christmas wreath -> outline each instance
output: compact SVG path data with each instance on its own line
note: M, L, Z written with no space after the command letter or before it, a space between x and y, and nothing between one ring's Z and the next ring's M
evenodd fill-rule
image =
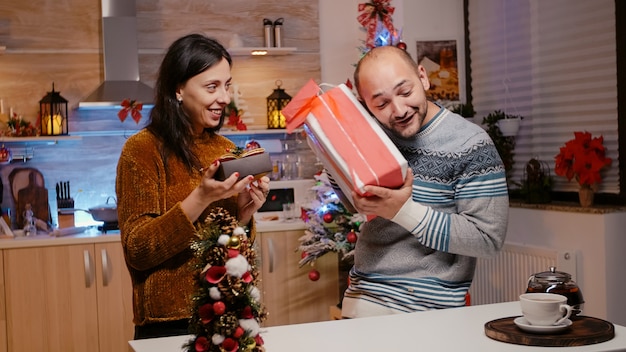
M366 220L363 215L350 213L342 203L333 188L330 180L325 171L314 176L316 182L312 189L317 196L307 205L303 207L303 219L307 225L304 235L299 238L300 243L298 249L301 253L300 267L308 264L312 266L309 277L313 281L319 280L319 273L315 268L315 261L322 256L330 252L340 253L342 261L353 262L354 247L357 241L361 226Z
M244 229L238 225L238 221L223 208L216 208L198 228L197 235L198 239L193 242L191 247L197 259L196 267L197 275L197 289L192 299L194 307L189 327L194 337L185 344L184 348L189 352L264 352L264 343L259 333L261 322L265 320L267 314L260 301L260 292L258 288L258 271L256 263L256 252Z

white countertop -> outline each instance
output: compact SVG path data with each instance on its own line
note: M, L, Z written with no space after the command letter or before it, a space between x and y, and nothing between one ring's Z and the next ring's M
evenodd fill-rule
M492 320L505 317L521 315L518 301L504 303L385 316L368 318L339 320L315 323L278 326L262 329L261 335L265 342L265 349L269 352L299 352L404 351L489 351L505 352L564 351L570 352L587 351L626 351L626 327L615 325L615 337L607 342L583 346L569 347L541 347L516 345L493 340L484 334L484 324ZM131 341L130 345L136 352L185 351L180 347L190 339L190 335Z
M25 248L54 246L97 243L120 242L120 236L119 231L114 231L104 234L95 227L90 227L78 233L57 237L42 233L36 236L22 236L10 237L6 236L0 237L0 249ZM257 221L256 227L258 232L270 232L300 230L304 230L307 226L302 220L286 221L281 219L274 221Z
M57 237L41 233L36 236L25 237L27 236L6 237L0 238L0 249L25 248L54 246L69 245L86 244L120 242L119 230L112 233L104 234L94 227L78 233Z

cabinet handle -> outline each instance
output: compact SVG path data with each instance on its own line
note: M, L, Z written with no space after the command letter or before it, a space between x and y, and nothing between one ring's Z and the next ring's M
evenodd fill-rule
M88 250L84 250L84 267L85 281L85 285L87 288L91 287L95 275L93 261L91 257L90 253Z
M269 262L269 273L273 273L274 267L274 255L275 251L274 250L274 246L272 238L270 238L266 241L268 242Z
M111 268L109 264L109 258L106 249L102 249L101 252L102 274L102 283L104 287L108 286L109 280L110 282L111 272Z

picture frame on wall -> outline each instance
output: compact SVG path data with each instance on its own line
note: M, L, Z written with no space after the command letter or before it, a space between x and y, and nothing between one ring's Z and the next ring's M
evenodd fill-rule
M457 40L416 40L416 61L425 68L430 82L430 88L426 91L428 100L440 102L445 106L449 106L461 103L463 94L462 89L464 86L464 77L460 76Z

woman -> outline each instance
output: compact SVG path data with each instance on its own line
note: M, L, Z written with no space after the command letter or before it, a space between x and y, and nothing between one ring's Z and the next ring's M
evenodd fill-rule
M133 285L133 300L135 331L135 339L186 334L192 306L190 300L194 291L194 276L190 262L194 258L190 248L196 229L194 223L204 220L214 207L223 207L239 220L240 225L247 226L254 236L252 216L262 205L269 190L269 179L265 176L256 181L249 175L240 179L236 172L223 181L216 181L213 177L219 165L218 158L235 145L229 140L217 134L224 121L224 109L230 101L229 90L231 83L231 57L220 43L197 33L177 39L169 48L161 64L156 85L156 100L146 127L128 139L122 150L117 168L116 189L118 200L118 213L122 244Z

